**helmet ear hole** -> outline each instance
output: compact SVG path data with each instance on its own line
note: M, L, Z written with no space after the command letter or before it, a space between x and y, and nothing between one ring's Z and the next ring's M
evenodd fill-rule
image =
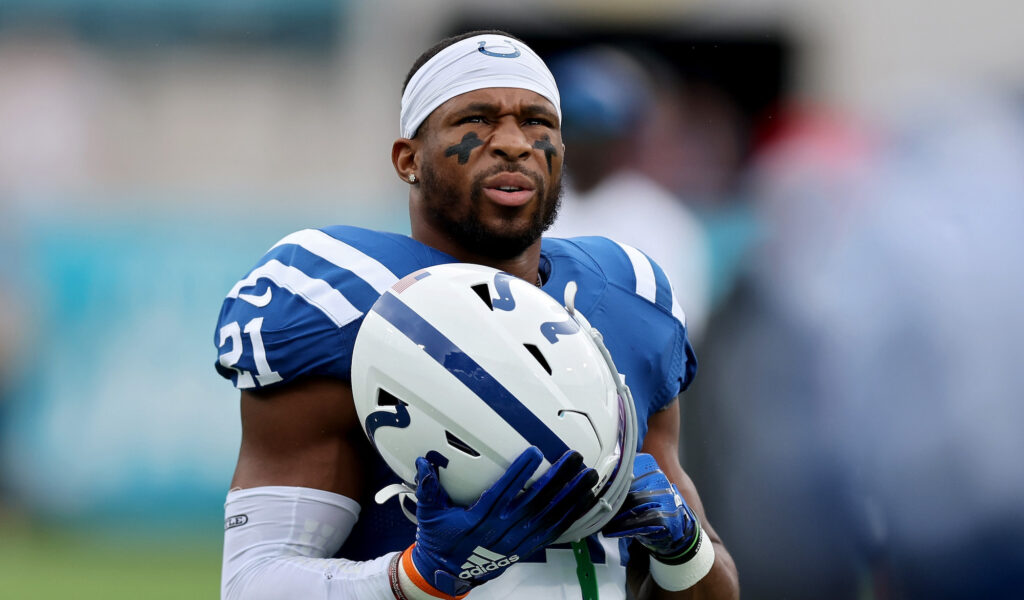
M450 446L472 457L479 457L480 453L474 449L465 442L453 434L449 431L446 431L446 440Z
M524 346L530 353L541 365L550 376L552 373L552 369L537 346L532 344L524 344Z
M493 312L493 303L489 287L486 283L482 283L470 287L488 307Z
M400 404L406 404L385 389L379 387L377 397L377 405L381 407L388 406L397 406Z

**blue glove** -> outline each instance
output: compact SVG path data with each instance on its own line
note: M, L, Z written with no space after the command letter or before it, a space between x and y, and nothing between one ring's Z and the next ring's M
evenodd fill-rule
M568 451L524 492L520 493L543 460L541 452L532 446L519 456L497 482L484 492L469 509L453 505L440 483L436 466L423 458L417 459L417 541L411 548L412 563L419 575L438 592L452 596L465 594L473 587L496 577L517 561L552 543L577 519L593 506L595 498L592 490L598 480L597 472L584 466L580 453Z
M643 545L657 558L665 564L681 564L689 560L696 551L701 530L698 520L677 489L667 478L651 455L643 453L637 453L634 464L634 479L622 508L605 526L602 531L606 537L631 537Z

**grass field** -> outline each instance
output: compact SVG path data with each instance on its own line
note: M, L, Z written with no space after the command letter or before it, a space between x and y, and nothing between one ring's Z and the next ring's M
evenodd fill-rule
M163 535L163 540L138 536L101 537L83 532L64 532L12 525L8 521L0 529L0 597L4 600L166 600L215 599L219 597L221 538L178 535Z

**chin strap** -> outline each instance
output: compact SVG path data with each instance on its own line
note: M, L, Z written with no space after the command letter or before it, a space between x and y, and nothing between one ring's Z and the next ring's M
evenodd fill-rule
M410 499L415 506L416 501L415 490L404 483L395 483L384 487L375 494L374 499L377 504L383 504L392 498L397 496L399 499L399 504L403 513L412 523L417 524L417 519L415 513L410 510L406 504L406 499Z

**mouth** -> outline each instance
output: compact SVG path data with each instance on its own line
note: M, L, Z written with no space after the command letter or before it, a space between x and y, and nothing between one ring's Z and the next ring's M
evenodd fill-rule
M515 207L524 205L534 196L535 186L531 179L522 173L504 172L488 178L483 183L483 191L485 196L494 203L504 206Z

